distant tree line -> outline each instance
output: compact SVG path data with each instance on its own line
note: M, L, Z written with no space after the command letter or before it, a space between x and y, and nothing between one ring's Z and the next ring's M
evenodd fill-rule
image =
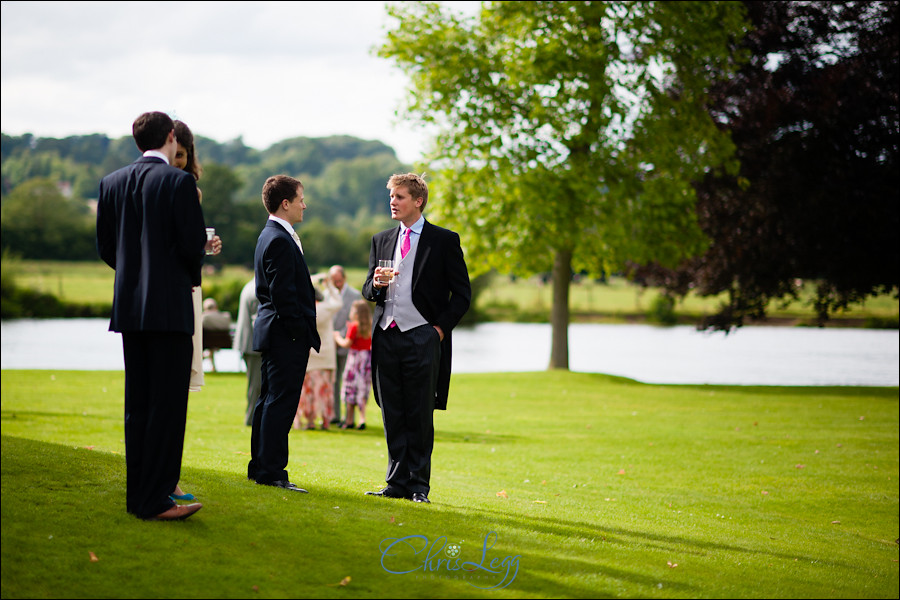
M266 177L283 172L303 180L309 207L300 229L305 249L315 269L339 263L351 266L366 266L372 234L389 225L387 180L392 173L411 169L398 160L393 149L383 143L344 136L317 138L299 137L278 142L264 151L245 146L240 138L224 143L196 135L196 150L204 172L198 184L203 191L203 210L208 225L215 227L225 243L222 254L209 260L213 265L236 264L251 265L256 238L267 216L259 195ZM101 177L137 159L140 155L130 135L115 140L101 134L74 136L59 139L2 134L2 231L0 237L3 249L27 259L92 260L97 258L94 243L95 224L92 210Z

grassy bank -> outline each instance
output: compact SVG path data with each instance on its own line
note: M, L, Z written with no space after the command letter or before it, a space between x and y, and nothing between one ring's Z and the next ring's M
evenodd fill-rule
M13 270L18 285L68 302L95 305L112 303L114 272L99 260L87 263L75 263L55 261L17 261L8 267ZM621 277L613 277L604 282L586 279L573 282L570 291L571 322L595 322L618 323L653 320L659 291L636 286ZM551 286L538 278L518 279L502 276L493 276L477 300L472 313L484 321L548 322L552 298ZM885 294L834 315L828 324L836 326L875 327L897 327L900 302L897 298ZM216 296L221 307L236 316L238 298L241 286L252 277L252 272L243 267L227 267L218 272L205 274L203 290ZM813 289L808 285L800 299L785 305L771 303L767 324L810 325L815 322L815 315L809 304ZM691 294L673 306L676 322L697 324L704 315L714 314L725 297L701 297ZM348 282L359 290L367 274L364 269L348 269Z
M125 514L121 372L3 371L2 380L2 598L81 597L406 597L424 597L897 598L898 590L898 388L790 388L645 385L607 376L558 372L455 376L448 412L438 413L431 506L363 496L382 484L386 457L378 410L372 403L366 432L291 432L290 478L311 492L295 496L245 480L249 430L242 425L244 378L241 374L207 374L207 387L191 396L181 485L205 503L201 513L182 523L146 523ZM417 536L385 553L387 541Z

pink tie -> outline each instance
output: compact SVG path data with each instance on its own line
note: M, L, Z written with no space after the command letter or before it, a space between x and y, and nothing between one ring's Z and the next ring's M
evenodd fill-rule
M410 249L410 233L411 229L407 227L401 246L401 258L405 258Z
M401 259L405 258L410 249L411 244L410 241L410 231L411 231L408 227L405 232L403 240L401 246ZM396 322L393 320L389 326L391 328L397 327Z

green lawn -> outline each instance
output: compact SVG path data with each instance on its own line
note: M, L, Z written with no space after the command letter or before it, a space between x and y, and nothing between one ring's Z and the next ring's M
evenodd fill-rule
M291 432L290 479L311 491L306 496L254 485L245 478L249 433L243 422L245 378L240 374L207 374L207 386L190 399L182 484L205 504L203 510L184 523L146 523L125 514L121 372L2 371L2 598L188 597L539 598L549 597L770 598L898 598L898 388L650 386L608 376L562 372L456 375L447 412L437 413L431 505L363 496L382 485L386 459L378 409L370 403L369 428L363 432Z

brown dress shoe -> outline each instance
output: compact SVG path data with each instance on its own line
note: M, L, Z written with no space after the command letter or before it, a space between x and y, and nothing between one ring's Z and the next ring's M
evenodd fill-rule
M191 516L202 508L202 503L191 503L193 504L181 505L175 505L162 513L148 519L146 520L159 521L164 521L183 520Z

